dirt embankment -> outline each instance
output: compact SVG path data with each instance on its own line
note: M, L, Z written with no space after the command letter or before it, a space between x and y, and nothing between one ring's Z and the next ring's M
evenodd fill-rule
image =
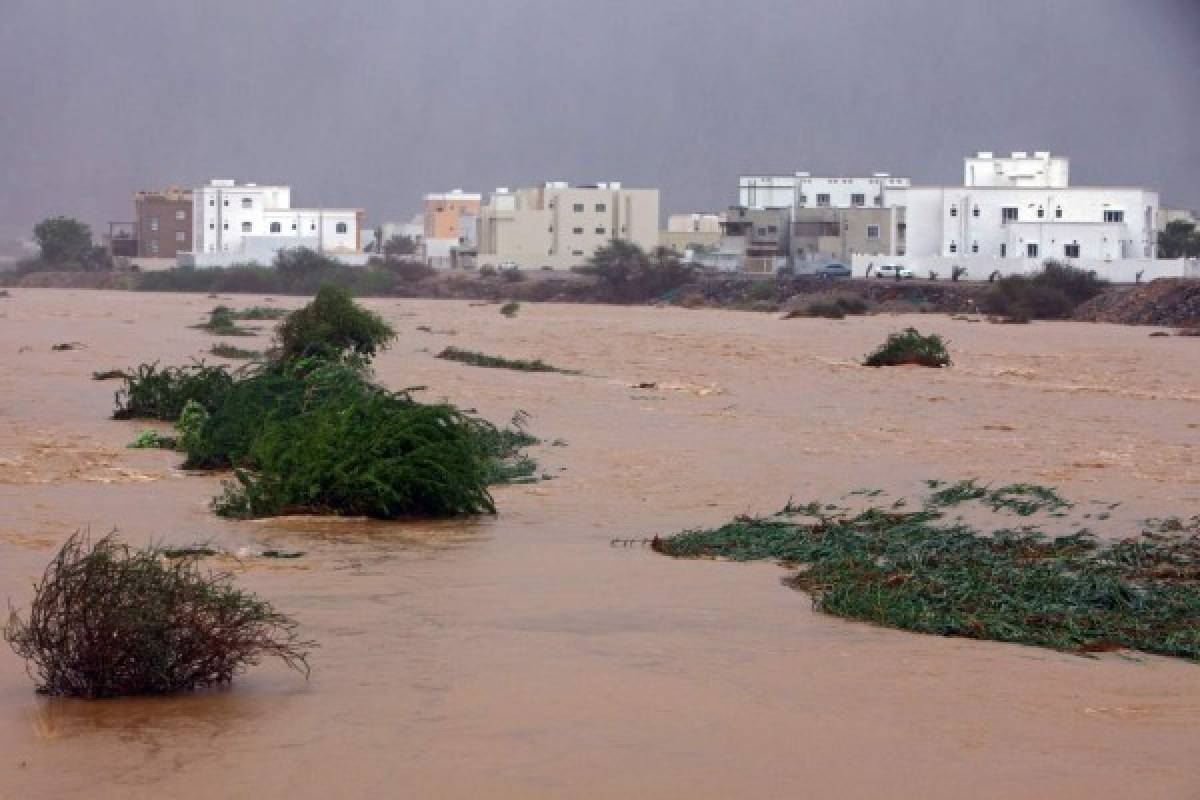
M1123 324L1193 327L1200 326L1200 281L1177 278L1164 278L1142 285L1130 287L1115 287L1079 307L1074 315L1077 320Z
M98 271L90 272L68 271L38 271L21 275L15 272L0 272L0 286L27 288L113 289L134 289L137 273L114 271Z

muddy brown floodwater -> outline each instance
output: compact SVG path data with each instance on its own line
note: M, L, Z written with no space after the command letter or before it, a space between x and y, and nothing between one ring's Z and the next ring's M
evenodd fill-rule
M1053 483L1072 499L1122 502L1104 532L1116 536L1136 516L1200 513L1200 339L1147 337L1147 329L1071 323L998 326L933 316L781 321L772 315L669 309L524 304L515 320L461 301L368 300L399 329L401 339L377 363L379 379L395 388L418 385L500 422L522 408L539 436L567 444L536 449L550 482L497 489L498 516L467 521L391 524L348 519L287 518L234 524L207 511L220 479L182 474L172 453L124 449L144 423L108 421L115 383L91 381L91 372L157 359L177 363L202 355L216 339L189 327L218 301L202 296L18 289L0 303L0 589L18 607L59 543L77 528L120 529L132 543L212 540L232 549L265 544L308 551L302 560L238 565L241 582L299 618L306 635L319 641L310 681L273 663L249 672L228 689L172 698L87 702L36 697L22 664L6 647L0 653L0 798L765 797L1071 798L1200 796L1200 665L1127 653L1084 658L1028 647L909 634L815 614L806 595L783 587L776 565L678 561L609 542L720 522L742 512L773 512L789 498L833 498L860 486L914 494L926 478ZM956 365L947 371L859 368L855 359L907 323L948 336ZM447 344L585 370L578 376L479 369L433 358ZM300 305L295 298L233 297L232 304ZM69 340L85 348L51 353L51 345ZM417 324L456 334L418 333Z

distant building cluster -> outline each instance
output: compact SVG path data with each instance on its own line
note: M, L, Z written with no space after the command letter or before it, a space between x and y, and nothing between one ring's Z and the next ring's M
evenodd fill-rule
M879 172L861 176L814 176L808 172L740 175L734 204L720 211L671 214L661 228L659 190L627 187L615 181L573 186L557 180L526 188L497 188L487 196L459 189L426 194L421 212L407 222L384 222L368 228L363 208L292 208L290 186L213 180L200 187L136 192L133 222L110 224L112 254L138 260L143 266L222 267L244 263L270 264L279 250L304 247L350 264L363 264L377 254L421 260L438 269L568 269L585 264L601 247L619 238L651 251L660 246L695 264L713 270L757 274L826 272L844 267L861 276L900 265L923 277L955 273L974 278L1033 271L1049 258L1095 269L1117 280L1180 274L1180 264L1155 258L1157 233L1174 220L1196 221L1190 212L1160 208L1157 192L1139 187L1083 187L1071 185L1068 159L1041 151L1000 156L984 151L964 159L961 186L915 186L910 178Z

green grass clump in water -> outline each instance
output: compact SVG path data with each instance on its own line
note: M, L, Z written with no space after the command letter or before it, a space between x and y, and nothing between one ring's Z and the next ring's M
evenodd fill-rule
M286 309L266 306L254 306L245 309L237 310L232 312L233 317L240 320L264 321L277 320L286 317L289 313Z
M237 325L238 313L225 306L216 306L209 313L209 320L194 327L212 334L227 336L256 336L256 331Z
M489 368L501 368L521 371L540 372L553 372L565 374L578 374L577 371L557 368L547 364L540 360L509 359L454 347L448 347L436 355L439 358L463 363L473 366Z
M741 561L771 559L799 568L785 583L810 593L816 608L830 614L918 632L1020 643L1079 653L1124 648L1200 661L1200 518L1153 522L1139 535L1106 545L1084 531L1051 537L1036 525L1000 526L986 532L944 517L943 507L975 503L985 512L1022 514L1031 496L1044 512L1065 503L1050 488L1019 484L997 490L970 491L950 502L930 499L921 510L907 513L874 507L858 512L816 503L788 507L771 518L742 517L717 529L688 531L653 542L657 551L677 557L721 557Z
M914 328L910 327L899 333L892 333L883 344L865 358L863 365L873 367L907 365L916 365L935 368L949 366L951 361L943 339L938 334L922 335Z
M225 342L221 342L213 345L210 349L210 354L219 357L230 359L252 359L261 357L261 352L253 350L239 348L231 344Z

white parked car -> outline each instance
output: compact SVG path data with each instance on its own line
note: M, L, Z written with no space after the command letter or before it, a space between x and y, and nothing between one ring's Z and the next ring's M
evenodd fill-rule
M911 279L915 278L915 273L909 268L900 265L890 264L884 264L875 271L876 278Z
M499 270L503 271L506 270L519 270L519 265L515 262L510 260L506 260L499 263Z

